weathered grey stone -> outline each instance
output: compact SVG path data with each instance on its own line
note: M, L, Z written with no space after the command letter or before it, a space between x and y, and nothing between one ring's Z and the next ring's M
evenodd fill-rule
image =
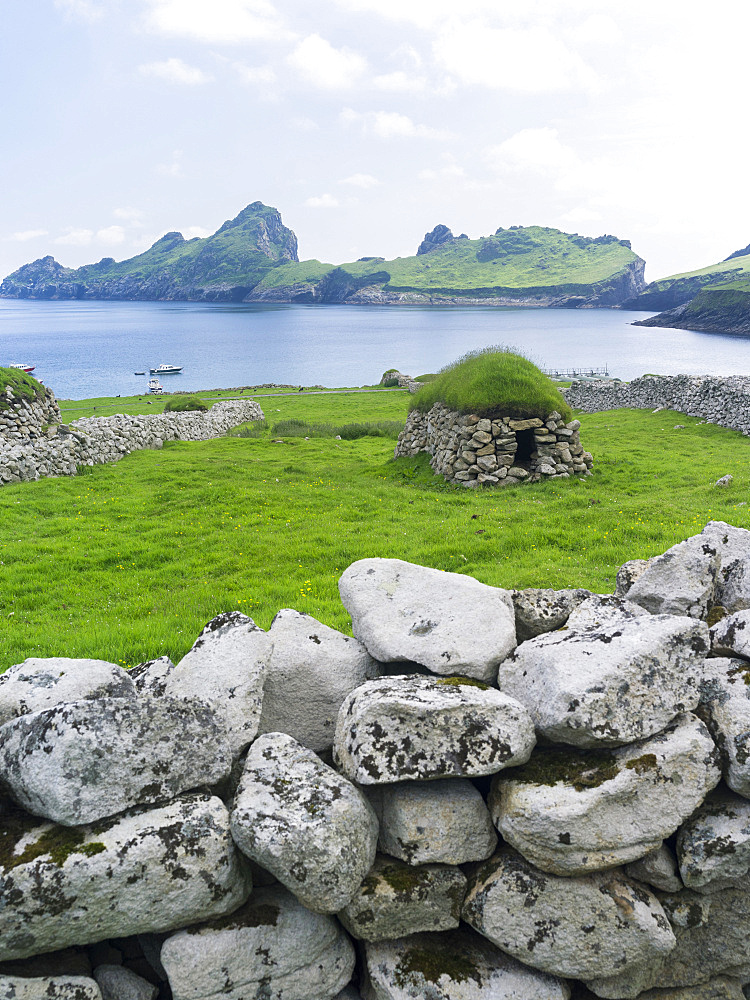
M716 604L723 607L730 613L750 608L750 531L718 521L711 521L702 529L701 536L706 538L718 549L721 565L717 579L714 600Z
M191 704L168 698L106 698L68 703L13 719L0 729L0 777L15 800L29 812L69 826L86 824L137 806L171 799L183 792L221 780L230 772L231 754L211 708L199 702Z
M378 943L368 943L365 947L367 984L363 995L366 1000L489 1000L567 1000L571 990L562 980L531 970L500 951L478 935L467 929L437 933L416 934L396 940Z
M645 738L664 728L677 714L694 709L698 702L698 683L708 646L708 627L690 618L667 615L654 615L608 623L600 628L561 631L536 637L522 644L498 669L498 687L528 707L538 731L551 740L583 747L621 745Z
M310 616L286 608L276 614L268 634L274 645L264 686L259 733L285 732L310 749L320 752L331 748L338 711L345 696L365 681L378 676L378 666L361 643L322 624Z
M615 750L577 751L538 748L526 766L494 776L490 799L492 817L503 839L539 869L559 875L581 874L614 867L633 861L658 848L664 838L672 835L689 815L699 806L721 777L716 748L704 724L694 715L681 716L665 730L650 739Z
M750 660L750 610L742 610L723 618L710 629L712 655L722 657L739 657L746 660Z
M175 667L169 656L166 655L137 665L129 671L129 675L133 682L136 690L139 694L155 696L161 696L166 693L167 679Z
M368 681L346 697L339 713L334 744L334 759L343 772L353 780L365 785L446 777L466 777L490 774L528 759L535 741L532 721L521 704L500 692L461 678L435 678L420 676L394 676Z
M508 591L484 585L470 577L411 564L402 560L372 558L356 561L344 573L338 582L342 600L352 618L353 632L376 660L387 662L411 660L441 675L462 675L490 682L494 680L498 664L516 645L513 605Z
M388 857L379 856L353 898L338 914L339 919L350 934L359 939L370 941L388 940L423 931L439 931L459 927L461 909L467 886L466 876L457 866L429 865L413 867Z
M329 1000L350 982L355 960L354 949L345 932L332 917L313 913L305 908L286 890L280 887L258 889L243 907L224 920L199 925L169 936L162 947L161 960L167 972L174 1000L209 1000L214 997L224 1000L248 1000L252 998L272 1000Z
M518 644L538 635L559 629L566 623L573 610L590 596L592 592L582 589L559 590L530 588L525 590L516 590L511 592L515 615L515 623ZM515 475L515 470L511 469L508 474Z
M97 659L41 658L33 657L10 667L0 678L0 726L16 717L52 707L61 703L105 697L126 697L135 695L135 687L127 672L113 663Z
M0 960L19 958L113 937L168 930L232 911L246 899L251 886L229 832L229 814L220 799L206 795L184 796L159 809L136 811L92 827L70 830L18 813L4 821L3 864L0 870Z
M685 889L676 894L656 893L676 935L676 947L668 954L631 968L615 976L592 979L586 984L600 997L632 1000L651 988L671 989L708 983L721 975L744 982L750 981L750 883L746 879L742 886L706 895Z
M701 690L701 711L720 750L725 779L730 788L746 798L750 798L750 665L745 660L716 657L705 660Z
M233 837L243 853L269 871L294 893L303 904L316 912L333 913L345 906L354 895L374 860L377 846L378 826L375 814L365 797L356 787L324 763L311 751L286 734L274 733L259 737L250 749L235 800L231 820Z
M255 738L260 720L263 686L272 649L272 640L250 618L238 612L229 612L213 618L204 628L191 649L165 678L164 693L173 697L191 700L198 699L209 703L223 722L233 752L237 757Z
M564 977L588 979L650 964L675 947L675 936L658 900L641 885L626 878L618 871L566 878L542 873L509 848L504 849L480 867L470 880L463 912L464 919L497 946L530 966Z
M0 999L5 1000L102 1000L102 996L96 982L89 977L69 976L22 978L0 974Z
M159 992L158 988L127 968L118 965L104 964L94 969L93 975L101 992L102 1000L155 1000Z
M661 846L650 852L642 858L625 866L624 871L627 876L666 892L679 892L682 888L682 882L679 876L676 858L672 849L664 842Z
M591 595L574 609L567 622L567 629L572 630L579 630L591 628L599 628L609 624L614 624L626 620L644 616L650 614L645 609L630 601L613 595Z
M677 544L661 555L653 558L627 591L628 600L640 605L653 614L685 615L697 618L705 617L709 608L713 605L715 586L721 560L717 546L707 536L697 535Z
M709 983L701 984L696 986L648 990L639 994L637 1000L745 1000L741 985L738 980L725 977L718 977ZM597 995L581 985L573 994L573 1000L593 1000Z
M682 881L687 888L700 892L712 893L718 890L738 886L750 871L750 802L725 789L717 789L682 827L677 838L677 853Z
M420 782L406 782L370 787L367 794L380 820L379 847L384 853L415 865L430 863L463 864L487 859L497 846L497 836L487 807L481 794L468 779L454 778Z

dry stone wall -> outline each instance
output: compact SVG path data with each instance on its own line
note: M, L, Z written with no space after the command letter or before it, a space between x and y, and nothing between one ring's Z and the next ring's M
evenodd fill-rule
M546 419L505 416L482 418L474 414L463 415L438 402L426 414L414 409L409 415L404 429L399 436L394 457L413 456L424 450L431 455L430 466L448 481L474 488L483 484L504 486L556 477L568 478L572 475L588 473L594 463L591 454L584 451L580 441L580 421L576 420L566 423L558 412L551 413Z
M13 394L10 388L6 393L7 406L0 409L0 485L37 479L48 476L76 475L78 467L113 462L136 450L161 448L165 441L175 440L196 441L222 436L231 428L243 422L263 419L263 411L257 402L250 400L228 400L215 403L207 412L193 411L136 416L119 414L106 417L81 418L68 425L62 423L58 405L51 390L45 388L43 397L31 402Z
M356 637L345 636L290 608L279 613L266 633L238 611L211 620L178 664L164 656L127 671L108 661L31 658L0 676L0 997L16 1000L583 1000L594 997L648 1000L745 1000L750 988L750 531L711 521L702 532L657 557L622 566L615 595L546 590L508 591L394 559L368 558L348 567L338 585Z
M572 407L589 412L625 407L654 409L659 408L671 409L750 435L750 376L694 376L688 375L666 376L645 375L628 383L611 381L575 382L568 388L561 390Z

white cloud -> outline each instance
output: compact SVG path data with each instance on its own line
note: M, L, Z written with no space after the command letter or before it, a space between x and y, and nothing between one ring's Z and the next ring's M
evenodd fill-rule
M577 168L581 163L574 150L560 141L557 129L548 127L533 129L523 129L500 144L490 147L486 152L487 159L493 168L500 171L527 172L542 174L556 174Z
M138 209L130 207L118 207L113 210L114 217L121 220L130 226L137 227L143 225L144 213Z
M191 239L196 237L201 238L205 238L213 234L214 230L199 226L190 226L182 231L185 239Z
M519 29L496 29L480 19L465 23L455 23L446 27L435 40L433 50L437 62L465 84L529 93L540 93L569 90L596 90L600 85L597 75L578 54L570 49L549 29L541 26Z
M124 227L117 225L112 225L108 227L100 229L96 233L96 238L97 242L107 245L117 245L125 242L125 231Z
M413 122L411 118L398 112L388 112L382 111L362 113L357 112L350 108L345 108L338 117L344 126L359 124L365 134L372 134L383 139L400 138L421 138L444 139L451 137L449 132Z
M315 196L308 198L305 202L306 206L314 208L334 208L339 207L340 203L335 197L327 193L320 196Z
M373 81L374 86L378 89L391 92L420 92L425 90L428 82L424 76L411 76L403 71L399 70L385 75L376 76Z
M94 232L90 229L72 227L68 227L65 232L54 240L56 244L76 246L83 246L89 244L94 236Z
M233 66L240 78L245 83L250 84L271 85L277 82L277 74L271 66L250 66L240 63L234 63Z
M312 34L301 41L287 58L288 64L310 83L323 89L336 90L350 87L361 78L367 67L367 62L362 56L347 48L337 49L318 34Z
M54 0L55 7L70 15L74 16L86 21L92 22L100 19L104 13L102 6L89 0Z
M602 214L585 206L578 206L562 214L559 218L560 223L566 225L572 224L577 225L599 222L603 220Z
M303 132L311 132L318 131L320 127L318 123L309 117L298 117L291 119L290 124L295 128Z
M10 240L18 242L24 242L48 235L48 230L44 229L35 229L23 231L13 233L9 238Z
M381 185L382 182L370 174L358 173L342 179L338 183L349 185L363 189L367 189Z
M173 57L163 61L140 65L139 72L144 75L159 78L175 84L192 86L204 84L212 80L212 77L200 69L189 65L179 58Z
M182 158L183 154L182 150L174 150L172 154L172 159L171 163L162 163L156 165L155 170L159 175L170 177L177 177L182 176Z
M418 175L419 179L431 181L438 180L454 180L465 176L465 172L463 168L455 164L451 164L435 169L431 168L420 171Z
M149 10L145 22L147 28L163 34L191 38L207 44L239 44L251 41L275 41L287 39L293 36L272 4L265 0L161 0L147 0Z

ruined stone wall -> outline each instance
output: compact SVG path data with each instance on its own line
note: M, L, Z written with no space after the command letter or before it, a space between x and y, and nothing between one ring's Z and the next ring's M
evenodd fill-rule
M662 408L671 409L750 435L750 376L694 376L688 375L666 376L645 375L628 383L611 381L588 382L575 382L568 388L561 390L571 407L589 412L625 407L640 408Z
M19 1000L560 1000L597 997L648 1000L743 1000L750 980L750 638L750 532L714 521L663 555L622 566L615 596L579 590L502 590L465 577L390 559L367 558L348 567L338 584L355 639L290 609L279 612L267 632L236 611L211 620L179 663L163 656L128 671L106 660L28 659L0 676L0 997Z
M119 414L106 417L81 418L68 425L62 424L59 408L52 392L46 388L43 399L31 402L8 395L9 407L0 411L0 485L52 476L75 475L78 467L113 462L136 450L160 448L166 440L198 441L221 436L239 423L263 419L263 411L257 402L250 400L228 400L215 403L207 412L193 411L132 416Z
M565 422L559 413L553 412L544 421L538 418L520 419L509 416L499 416L492 419L460 414L437 402L426 414L414 409L409 415L406 424L398 439L394 457L412 456L424 450L431 455L430 463L435 472L449 481L471 487L484 484L508 486L526 481L535 482L547 478L586 474L593 464L592 456L580 444L580 421ZM528 456L518 461L519 432L530 431L533 437Z

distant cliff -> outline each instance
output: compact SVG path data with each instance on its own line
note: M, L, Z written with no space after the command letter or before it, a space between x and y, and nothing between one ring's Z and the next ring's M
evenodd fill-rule
M750 336L750 277L723 284L704 288L686 303L643 320L637 321L634 325L653 327L670 328Z
M185 240L179 232L169 232L142 254L121 262L110 258L76 269L65 268L49 256L23 266L5 279L0 286L0 295L13 298L58 299L177 300L242 301L268 271L284 263L297 261L297 239L292 231L283 225L279 211L254 201L233 219L226 222L210 237Z
M651 310L661 310L657 315L637 322L633 325L750 335L750 246L733 253L722 261L694 271L676 275L651 283L637 296L623 303L624 308Z
M168 233L144 253L119 263L110 258L76 269L64 268L50 255L18 269L0 284L0 296L13 298L226 301L375 304L494 305L572 307L616 306L642 291L644 263L631 249L629 242L610 236L590 238L542 227L500 228L491 236L471 241L464 233L456 238L444 224L427 233L414 256L387 261L380 257L364 257L353 263L334 265L315 260L298 262L296 236L283 225L278 211L256 201L206 239L185 240L180 233Z
M381 258L365 259L335 267L315 261L291 263L268 272L248 297L248 301L283 302L346 302L352 304L397 305L401 304L578 307L615 306L644 288L644 263L631 249L629 243L612 236L589 238L542 227L514 227L498 230L491 236L470 241L463 233L457 238L442 224L426 235L415 256L386 261Z

